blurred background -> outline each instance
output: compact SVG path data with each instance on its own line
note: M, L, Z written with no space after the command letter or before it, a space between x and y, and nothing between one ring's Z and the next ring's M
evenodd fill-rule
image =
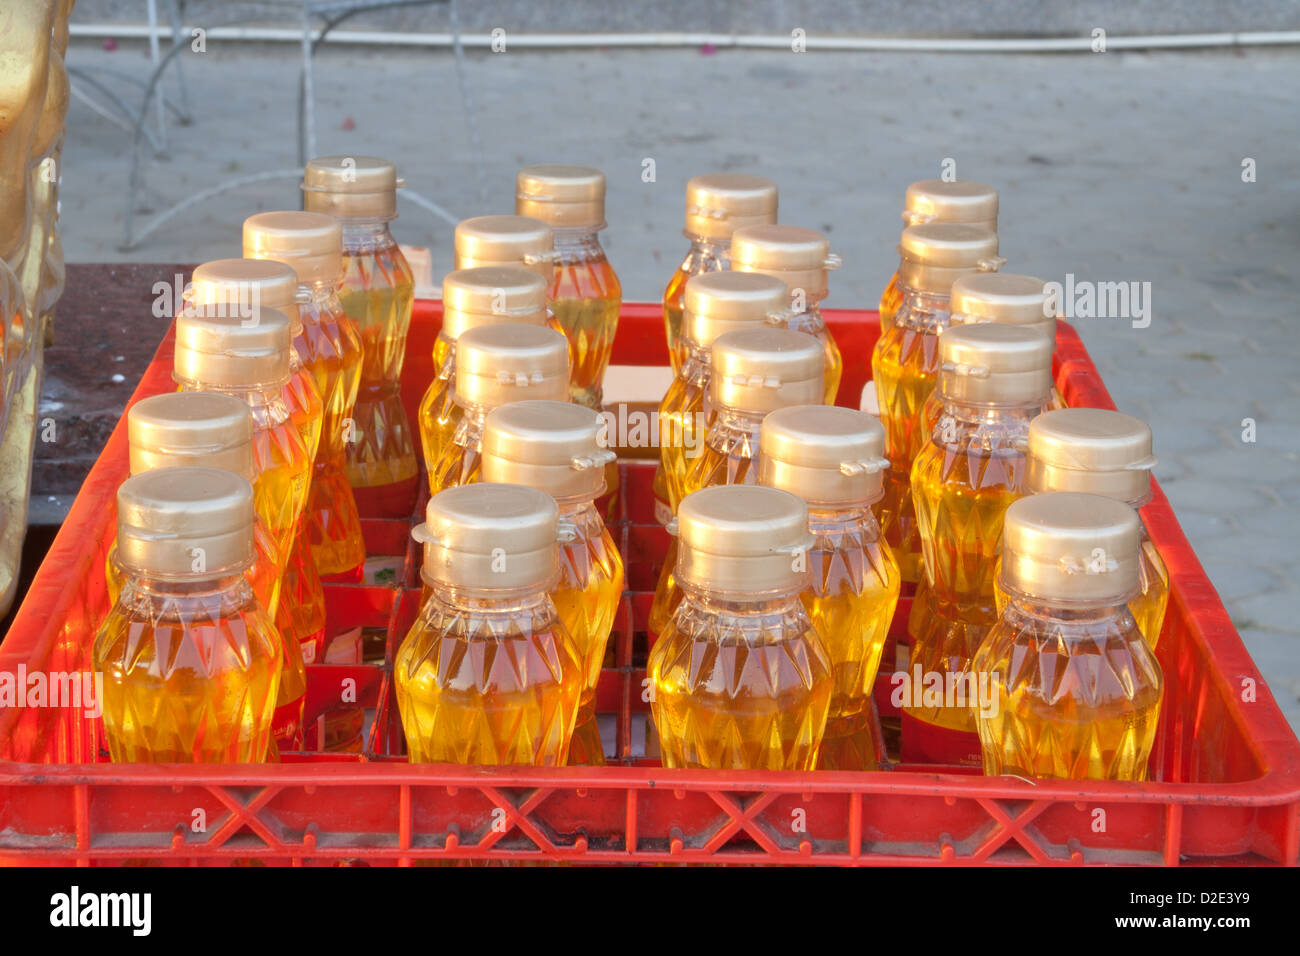
M953 164L957 178L989 182L1001 191L1000 238L1008 269L1048 279L1151 282L1152 323L1144 329L1117 318L1075 322L1119 408L1151 422L1160 463L1155 472L1234 621L1294 726L1300 727L1300 631L1292 609L1300 495L1300 402L1297 253L1300 248L1300 56L1300 7L1291 2L1155 3L717 2L596 3L585 0L402 4L343 17L361 3L266 3L78 0L67 61L73 85L61 171L61 227L70 280L48 356L41 413L57 417L67 438L37 447L29 552L40 555L168 324L150 312L155 286L186 265L239 254L240 222L255 211L299 207L298 172L304 156L336 153L390 156L409 186L393 230L401 242L431 249L434 285L450 267L452 226L464 216L513 212L514 171L531 162L568 162L599 166L608 178L606 247L630 301L656 301L683 254L683 188L690 175L720 171L759 172L780 184L780 221L825 231L845 265L832 276L828 307L872 308L895 266L904 188ZM304 70L304 27L313 30L339 20Z

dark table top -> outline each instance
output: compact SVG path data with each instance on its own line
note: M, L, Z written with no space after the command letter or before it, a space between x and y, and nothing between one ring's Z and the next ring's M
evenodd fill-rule
M193 266L149 263L143 264L69 264L66 290L56 309L53 345L45 350L45 374L40 419L53 419L55 441L43 442L38 429L32 476L32 524L59 523L124 410L126 404L170 324L171 302L179 275L182 286ZM164 296L162 315L154 315L158 283L164 283L172 290Z

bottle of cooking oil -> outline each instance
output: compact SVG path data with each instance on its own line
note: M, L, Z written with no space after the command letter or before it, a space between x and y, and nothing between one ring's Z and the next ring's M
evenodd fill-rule
M248 405L234 396L217 393L175 392L151 396L135 403L127 412L130 475L165 467L209 467L230 470L254 482L257 478L252 442L253 420ZM274 618L278 604L282 561L275 541L259 515L254 520L254 560L244 575L263 608ZM122 585L122 569L117 562L115 543L110 549L106 564L106 578L110 602L115 602Z
M1056 318L1051 313L1045 283L1036 277L996 272L978 272L958 278L951 286L949 327L990 322L1036 328L1050 340L1055 350ZM922 626L929 607L928 588L924 575L919 574L909 622L909 633L916 634ZM943 402L936 388L923 404L921 435L932 435L943 413ZM1054 384L1044 411L1064 406L1060 395Z
M812 334L823 344L825 355L825 404L834 404L843 368L842 356L821 315L820 303L828 293L828 272L841 266L839 256L830 253L828 239L819 232L794 226L774 225L744 226L733 233L731 245L731 269L740 272L758 272L781 279L787 284L789 315L785 323L787 328Z
M396 190L404 185L391 161L373 156L325 156L308 161L303 177L304 210L333 216L342 226L343 280L338 294L345 314L357 325L362 341L363 355L357 396L353 408L353 440L345 443L346 476L368 516L407 517L412 511L418 478L418 466L412 431L401 398L401 374L414 297L414 276L388 224L397 217Z
M553 231L545 222L528 216L490 215L464 219L456 227L454 233L454 266L456 270L490 267L523 267L538 274L549 286L554 276L556 257Z
M479 483L444 490L428 501L425 523L413 532L424 545L423 577L432 594L399 648L393 665L397 700L411 762L559 766L565 764L584 686L583 658L563 625L550 594L558 579L557 529L560 509L546 493L519 485Z
M679 340L685 334L684 321L686 286L690 277L728 269L731 239L735 230L744 226L773 224L777 222L778 194L776 184L765 178L748 174L720 173L692 177L686 185L686 214L684 235L691 243L685 258L666 287L663 298L666 335L670 360L674 373L679 373L689 354L689 348Z
M650 653L647 668L652 696L651 708L665 766L720 769L814 770L834 687L831 660L799 596L807 584L808 510L793 494L762 486L711 487L686 496L679 509L676 526L680 545L676 576L686 596Z
M728 331L713 341L708 396L712 415L701 451L688 464L682 487L683 498L691 493L714 485L757 484L760 427L765 414L785 406L816 404L825 396L824 345L810 334L782 328L757 328ZM662 633L680 602L682 593L675 583L677 544L673 541L661 568L647 625L652 638Z
M1151 431L1145 422L1117 411L1081 408L1051 411L1036 418L1029 424L1025 483L1029 493L1072 492L1105 496L1123 501L1136 510L1145 506L1151 499L1150 471L1155 465ZM1151 540L1139 513L1139 538L1138 591L1128 606L1146 640L1154 650L1160 637L1169 596L1168 569ZM999 610L1006 605L1006 594L999 592Z
M118 558L125 576L122 591L96 635L92 653L94 672L103 674L103 722L111 756L115 762L258 762L267 758L284 657L281 639L243 574L253 559L254 492L246 478L223 469L186 467L151 470L128 478L118 490Z
M296 564L293 556L301 515L307 496L311 462L301 434L291 417L282 395L290 378L291 326L283 312L263 307L250 317L242 317L220 304L188 307L175 319L174 377L182 392L216 393L234 396L248 407L253 417L254 505L281 559L279 597L276 609L276 628L283 638L286 661L276 716L276 740L290 749L300 749L303 700L306 685L304 659L314 659L314 650L324 636L324 592L310 562Z
M796 494L807 503L813 544L808 552L808 579L801 598L830 658L834 681L829 714L818 764L821 769L876 770L876 743L872 730L872 698L879 662L900 593L901 577L870 507L883 493L883 474L889 463L883 456L884 431L877 418L865 412L833 406L809 405L783 408L768 414L762 421L759 479L762 484Z
M700 452L705 433L704 404L711 372L711 348L714 341L725 332L783 322L787 293L785 283L774 277L756 273L728 272L710 272L689 278L682 297L684 312L679 341L685 356L659 408L660 469L663 473L669 508L673 513L683 496L687 464Z
M359 581L366 554L355 497L345 473L346 444L357 436L353 414L364 352L357 324L345 314L338 293L343 274L342 233L338 221L321 213L288 211L257 214L246 219L243 226L243 251L246 258L277 260L294 268L298 278L302 332L293 343L306 369L313 375L324 404L320 445L315 457L304 524L315 568L323 576Z
M456 374L454 400L460 409L460 418L450 439L443 446L429 478L433 495L447 488L476 481L480 471L483 433L487 416L495 408L521 400L565 401L568 395L569 371L567 345L563 336L551 329L534 325L509 323L477 327L463 333L456 339Z
M900 246L899 280L904 293L903 302L889 328L883 330L872 354L873 379L881 418L886 430L886 456L892 461L883 496L876 509L878 519L898 561L904 581L918 581L920 548L911 496L910 474L913 460L929 436L924 430L923 407L935 386L939 361L938 338L949 323L950 287L958 277L980 271L996 271L1000 266L996 234L981 226L936 222L905 227Z
M271 308L283 312L289 320L294 343L300 342L304 331L299 311L297 274L290 265L271 260L241 259L223 259L208 262L196 267L187 290L187 301L196 305L216 307L222 305L239 310L238 314L250 319L259 308ZM290 379L283 390L284 401L313 461L317 453L323 421L323 401L313 375L305 368L296 343L290 353Z
M434 377L421 401L418 415L423 455L430 484L443 449L453 436L462 416L462 407L455 402L456 363L455 354L457 340L465 331L482 326L507 323L543 326L548 318L546 280L515 265L459 269L447 274L442 283L443 320L433 351Z
M569 402L521 401L502 406L487 414L483 435L481 477L484 482L522 485L549 493L559 506L559 581L551 593L561 621L582 658L585 681L569 756L569 764L604 765L604 754L595 712L596 691L610 633L622 596L625 575L621 556L594 502L605 490L604 469L615 454L600 445L601 420L595 411Z
M969 672L970 657L996 619L994 576L1004 514L1009 504L1025 493L1025 444L1030 420L1041 411L1050 394L1051 342L1039 329L988 323L949 328L939 339L939 388L944 414L912 466L912 489L924 557L926 608L911 647L912 694L903 701L903 759L948 763L978 762L973 703L959 679ZM934 697L929 686L936 677L953 692ZM903 328L903 313L894 329Z
M924 180L914 183L906 190L903 217L906 226L935 222L962 223L984 227L997 234L998 196L995 188L978 183L965 181ZM880 297L879 310L882 332L890 327L903 299L903 289L897 269Z
M977 723L986 775L1144 781L1159 717L1163 685L1162 671L1127 606L1138 590L1141 547L1138 515L1130 506L1108 497L1062 492L1033 495L1011 504L1004 519L1001 584L1010 598L1006 608L975 654L972 674L987 688L988 706L979 710Z
M572 355L571 400L597 410L602 406L602 380L612 349L622 296L621 285L600 244L597 233L605 227L605 177L599 170L582 166L547 164L523 168L517 175L516 214L541 220L553 229L556 260L549 295L553 312L569 343Z

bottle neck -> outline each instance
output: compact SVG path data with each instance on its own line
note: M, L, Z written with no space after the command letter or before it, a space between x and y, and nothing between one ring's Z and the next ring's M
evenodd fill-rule
M282 390L288 380L282 383L249 386L217 385L205 383L183 383L181 390L222 394L238 398L248 405L254 416L255 425L263 425L266 418L275 419L288 416L288 409L284 402Z
M960 424L986 427L1016 424L1023 424L1027 428L1029 420L1041 412L1048 395L1030 402L994 405L951 400L939 395L944 415L948 416Z
M391 234L389 220L385 218L369 218L365 219L339 219L345 249L352 244L368 244L372 245L387 244L393 242L393 238Z
M789 588L755 593L748 593L737 590L722 591L701 587L679 579L678 583L685 597L704 611L715 615L748 616L770 615L784 613L800 603L801 586L793 586Z
M480 613L515 613L523 611L543 610L548 600L548 589L546 585L488 591L460 588L443 583L432 583L431 589L436 599L454 611Z
M942 331L949 324L950 295L923 291L903 287L902 301L895 317L894 324L903 329L921 333Z
M725 432L750 436L757 442L763 418L768 414L764 412L754 412L715 404L713 407L717 415L709 429L709 434Z
M876 517L867 502L856 502L837 505L814 503L808 503L809 525L810 532L816 535L856 529L860 529L864 535L872 539L879 537L879 527Z
M130 588L130 596L136 603L151 606L161 606L177 600L188 601L205 601L223 599L237 605L253 599L253 591L242 573L194 579L181 579L159 576L149 571L137 571L122 567L125 578L123 594Z
M1100 623L1108 619L1129 614L1126 605L1128 598L1124 596L1110 599L1085 602L1073 602L1032 597L1008 590L1007 613L1036 623L1065 622L1083 625Z
M684 231L684 235L691 243L688 257L693 256L707 259L708 258L725 259L729 258L731 243L730 238L724 239L709 238Z
M301 296L308 302L319 305L328 303L330 299L337 296L340 279L329 280L325 278L308 283L302 283L299 288Z
M598 238L598 231L587 228L561 228L553 228L554 246L558 259L562 262L576 262L603 259L605 254Z

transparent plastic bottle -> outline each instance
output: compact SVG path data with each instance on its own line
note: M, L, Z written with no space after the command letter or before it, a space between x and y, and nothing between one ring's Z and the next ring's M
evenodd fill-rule
M986 775L1144 781L1158 723L1163 686L1162 670L1127 606L1138 589L1140 554L1139 518L1133 508L1112 498L1074 493L1049 493L1030 496L1009 506L1005 518L1001 584L1010 598L1006 609L980 645L970 666L985 703L976 713Z
M516 265L459 269L447 274L442 283L443 320L433 351L434 376L422 399L418 414L422 451L431 491L438 460L454 434L462 416L462 406L455 402L456 343L461 334L473 328L502 323L513 323L540 326L547 323L547 284L542 278Z
M566 401L569 380L568 352L564 337L550 328L514 323L475 327L457 338L454 402L460 407L460 418L450 439L444 445L430 475L431 492L436 494L444 489L477 481L480 470L483 432L487 415L495 408L520 400Z
M255 482L257 475L252 446L253 420L248 406L235 396L200 392L174 392L147 397L129 407L127 417L130 474L134 475L163 467L211 467L231 471ZM260 516L254 517L254 559L244 574L260 604L274 620L278 604L282 561L276 543ZM110 549L106 562L106 579L110 602L115 602L124 581L114 544Z
M338 294L345 313L356 325L362 340L363 355L357 396L352 410L354 440L345 443L345 474L357 497L359 511L378 517L409 517L417 491L418 467L413 433L401 399L401 374L414 297L414 276L388 224L397 217L396 190L404 184L392 162L378 157L338 155L314 158L306 164L303 185L305 210L335 217L342 228L343 280Z
M553 230L556 261L549 293L552 310L570 345L572 370L570 400L599 411L602 405L602 380L609 361L617 326L622 296L621 285L600 244L597 233L605 228L605 175L598 170L582 166L547 164L523 168L517 175L516 214L544 221Z
M683 496L714 485L757 484L760 426L765 415L781 407L819 403L824 395L824 347L810 334L775 328L754 328L728 331L713 341L710 357L709 399L712 415L701 451L689 461L682 487ZM652 639L663 632L681 600L682 592L676 585L677 541L671 541L660 572L647 624Z
M691 460L701 452L706 431L704 405L711 372L711 348L714 341L726 332L781 323L785 317L784 309L788 300L785 284L777 278L754 273L712 272L690 278L683 298L685 314L680 341L685 357L661 403L658 412L660 464L670 517L685 494L686 471Z
M822 343L825 353L825 381L824 404L834 405L843 369L842 356L821 315L820 304L828 292L828 272L841 266L840 256L830 253L828 240L820 232L793 226L777 225L744 226L733 233L731 247L731 270L741 272L756 272L780 278L786 283L789 297L785 327L813 335Z
M939 338L940 368L938 383L945 413L913 464L912 483L927 589L926 613L912 637L910 671L922 674L922 682L913 681L913 696L903 703L903 759L945 763L978 762L972 702L953 693L936 702L920 692L936 676L948 687L951 677L968 672L970 658L997 617L993 574L1000 544L1003 516L1009 504L1025 493L1024 447L1030 420L1042 410L1050 391L1051 341L1034 327L978 323L949 329Z
M245 477L216 468L162 468L129 477L118 490L118 554L125 577L123 589L96 635L92 653L94 671L103 674L103 725L114 762L258 762L267 758L284 657L280 637L243 576L253 557L253 491Z
M357 326L344 312L338 293L343 273L341 228L336 220L323 214L291 211L262 213L248 218L243 223L243 251L246 258L277 260L294 268L299 282L299 309L303 332L293 340L298 355L315 380L324 405L320 443L314 461L304 525L316 571L323 576L359 581L366 555L355 497L345 473L346 443L357 436L353 414L364 351Z
M1072 492L1105 496L1122 501L1138 511L1151 500L1150 471L1158 463L1152 451L1152 434L1148 425L1140 419L1111 410L1078 408L1052 411L1035 418L1029 425L1025 482L1029 493ZM1139 511L1139 558L1137 594L1129 601L1129 609L1153 650L1159 641L1169 597L1169 571L1149 536ZM1005 607L1008 596L1000 589L997 594L999 611Z
M584 686L583 659L565 629L549 593L558 579L557 529L559 513L554 500L543 492L515 485L481 483L452 488L435 495L428 503L425 522L414 533L424 546L423 578L432 592L393 660L396 696L411 762L441 762L465 764L561 766L565 764Z
M834 685L830 659L799 595L807 585L806 552L811 545L804 502L787 492L756 485L708 488L687 496L678 510L677 531L681 545L675 574L686 596L652 650L647 664L652 712L664 766L715 769L812 770L816 765Z
M816 630L822 636L834 679L829 714L818 763L820 769L877 770L877 747L872 730L872 700L878 667L900 592L902 578L870 508L883 491L883 474L889 463L883 456L884 432L877 418L865 412L832 406L811 405L786 408L769 413L762 422L759 479L761 484L799 495L808 506L812 544L808 552L808 580L801 597Z
M568 760L570 764L604 765L604 753L595 711L596 693L609 637L622 597L625 573L620 553L594 502L605 490L604 470L615 454L600 445L601 422L596 411L567 402L523 401L501 406L486 416L480 477L486 482L523 485L551 494L559 508L559 580L551 594L560 618L583 662L585 681Z
M919 580L920 541L917 536L910 481L911 464L929 436L924 430L923 406L934 389L938 369L940 333L949 325L950 289L956 278L978 271L995 271L1003 262L997 255L997 236L985 228L961 224L933 223L905 227L900 246L901 259L899 274L905 297L890 327L883 330L872 354L873 379L882 423L886 430L886 456L892 461L883 496L875 511L906 582Z
M279 687L280 698L275 720L276 740L290 748L299 747L306 680L303 659L312 655L302 645L318 639L313 622L318 616L323 629L324 599L318 576L296 573L292 553L308 489L311 461L300 432L292 420L282 395L289 378L291 345L289 320L281 311L265 308L258 310L255 321L235 315L223 306L190 306L176 318L174 377L183 392L214 392L234 396L246 404L253 416L254 504L281 557L280 596L276 612L276 627L284 638L286 665Z
M773 224L777 222L778 194L776 184L764 177L734 173L719 173L695 176L686 185L686 210L684 235L691 243L686 256L666 287L663 297L666 338L671 365L675 374L679 374L689 355L689 346L680 340L685 333L686 284L694 276L728 269L731 238L734 231L744 226Z
M996 189L980 183L963 181L925 180L911 184L905 194L903 220L907 226L935 222L960 223L984 227L996 234L999 202ZM890 327L903 300L903 287L897 269L881 295L879 306L882 333Z

